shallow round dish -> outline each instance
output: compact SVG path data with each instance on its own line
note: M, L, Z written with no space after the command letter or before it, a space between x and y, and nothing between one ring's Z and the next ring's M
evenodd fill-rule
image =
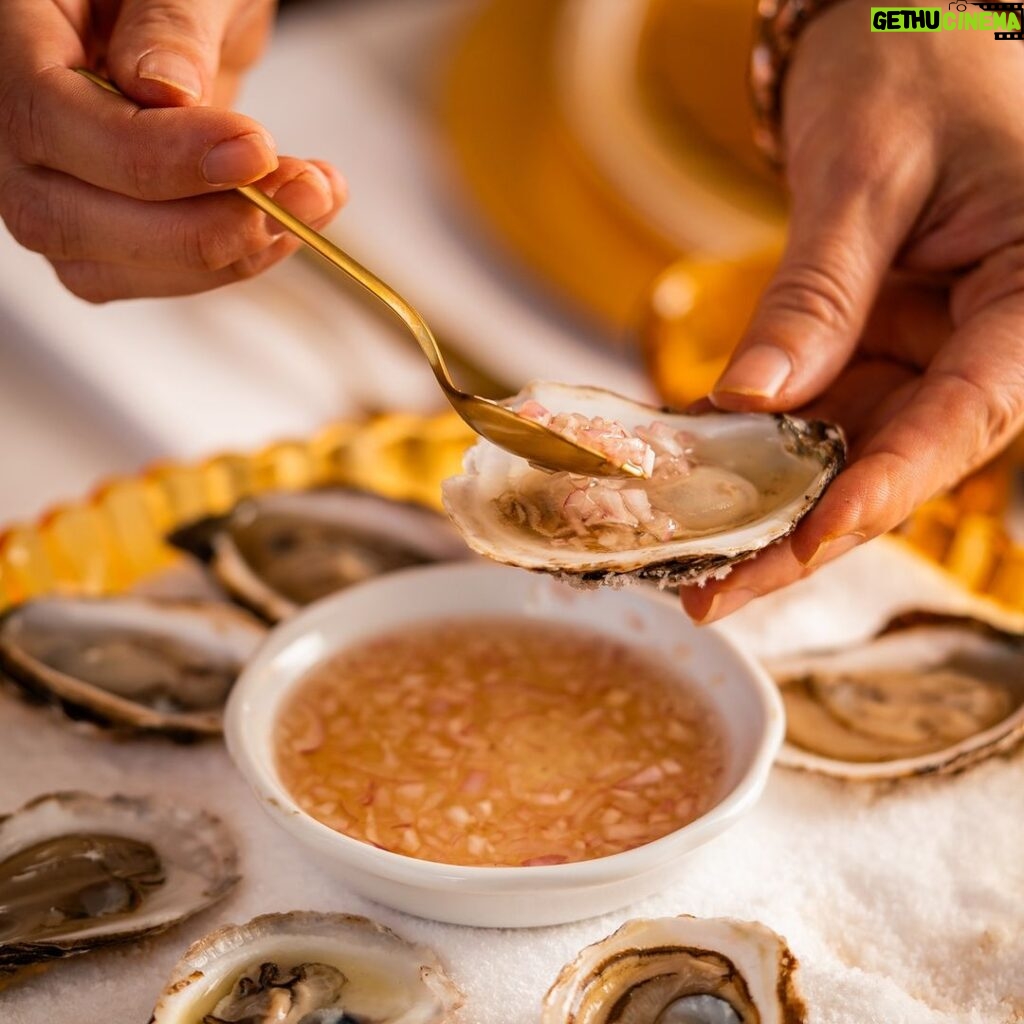
M683 855L720 834L753 806L763 789L784 732L784 713L777 691L765 672L713 630L695 628L679 610L637 591L577 591L544 577L497 565L442 565L400 571L323 599L274 629L236 683L225 713L225 734L230 755L268 813L352 890L375 901L420 916L460 924L497 927L527 927L561 923L602 914L661 889L686 868ZM656 841L616 855L576 863L533 867L464 867L421 860L383 850L336 832L301 810L277 776L273 753L273 731L279 708L309 669L341 648L378 633L422 620L512 614L577 625L665 656L711 699L726 731L728 754L720 801L700 818Z

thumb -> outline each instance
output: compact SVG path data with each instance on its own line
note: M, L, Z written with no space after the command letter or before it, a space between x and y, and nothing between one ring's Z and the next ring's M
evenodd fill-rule
M218 70L222 43L229 16L227 0L214 0L198 4L191 0L124 0L111 36L108 52L108 63L112 78L125 94L144 106L188 106L202 103L211 97Z
M865 178L844 201L816 184L809 191L794 188L793 205L787 246L778 269L763 294L751 322L711 394L713 405L726 410L780 411L801 406L822 392L838 375L853 352L884 277L903 238L891 226L913 219L902 210L878 209L883 201ZM881 223L891 227L886 234L878 229Z

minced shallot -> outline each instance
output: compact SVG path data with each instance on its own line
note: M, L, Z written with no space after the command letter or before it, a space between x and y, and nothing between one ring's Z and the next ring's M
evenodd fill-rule
M456 864L540 866L584 860L621 852L665 835L701 815L718 795L724 769L724 737L716 716L700 692L672 667L608 637L540 620L479 618L422 624L356 644L317 667L297 686L280 713L276 733L277 768L284 784L304 810L332 828L383 849L423 859Z
M553 414L533 399L524 402L517 412L604 454L614 463L638 467L646 474L644 479L629 475L596 477L517 466L503 475L489 469L492 498L502 515L511 522L545 538L553 546L592 551L617 551L667 543L685 537L726 530L749 522L757 513L762 498L757 486L730 466L700 460L696 437L659 419L631 430L618 421L576 413Z

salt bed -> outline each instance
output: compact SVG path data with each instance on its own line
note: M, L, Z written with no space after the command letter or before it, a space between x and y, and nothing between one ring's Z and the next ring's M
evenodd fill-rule
M9 809L44 791L80 787L99 793L155 793L177 803L206 807L225 817L241 845L244 880L225 902L164 936L60 964L0 994L2 1024L49 1024L53 1021L144 1022L174 961L189 942L216 926L270 911L313 909L366 913L437 949L468 996L463 1024L526 1024L537 1020L541 997L563 963L630 917L688 914L758 919L785 935L801 962L800 976L815 1024L1005 1024L1024 1020L1024 909L1024 756L990 762L957 778L911 781L881 792L777 769L758 808L732 831L690 856L685 878L654 897L604 917L562 927L520 931L479 931L415 919L363 901L306 861L301 850L261 813L218 743L183 748L152 741L117 743L76 732L58 720L3 693L0 700L0 798ZM774 654L802 643L822 644L869 632L893 610L911 603L956 608L966 600L942 575L891 541L869 544L789 591L753 604L722 627L755 653Z

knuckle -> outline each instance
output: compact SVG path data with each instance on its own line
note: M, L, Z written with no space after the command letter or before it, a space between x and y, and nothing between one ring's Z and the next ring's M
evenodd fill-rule
M209 201L202 200L209 211L204 217L184 216L174 230L173 249L179 253L186 268L210 273L223 271L242 259L258 255L267 243L265 234L259 230L261 214L254 210L245 211L245 220L240 223L236 216L227 221L223 218L224 208L216 212L211 205L222 202L221 197L209 197Z
M196 5L175 0L150 0L136 10L133 22L135 28L144 32L153 30L164 31L169 30L174 33L193 37L197 28Z
M9 140L15 155L26 163L47 165L51 148L47 119L41 110L40 91L48 88L47 79L54 69L45 65L30 75L18 77L9 81L0 93L0 124L5 139Z
M846 273L840 269L841 264L838 258L825 256L815 260L801 259L790 261L768 287L764 296L764 305L773 312L791 313L810 317L832 328L846 328L856 319L856 301Z
M237 281L249 280L257 276L269 265L269 261L261 254L254 256L247 256L237 260L230 264L229 269L232 278Z
M230 238L220 231L208 230L203 224L188 224L184 230L183 247L187 267L207 272L217 272L231 265L237 256Z
M60 191L30 168L20 168L6 176L0 184L0 213L12 236L25 248L58 259L72 259L79 251L81 242L76 210L61 198Z
M12 78L0 84L0 130L4 139L9 141L18 157L22 155L19 151L19 147L21 139L25 98L21 86L21 79Z
M59 261L51 260L59 281L69 291L77 297L92 304L102 304L110 301L115 297L96 264L83 261Z
M951 312L955 325L962 324L984 308L1012 297L1024 296L1024 241L1004 246L987 257L972 271L955 284L951 292Z
M0 184L0 213L10 233L19 244L33 252L45 252L48 242L44 201L38 193L26 168L19 168L4 176Z
M239 281L254 278L294 250L295 245L285 238L261 252L243 257L234 261L228 269L232 278Z
M161 183L167 172L166 158L144 142L142 136L134 134L129 126L128 132L122 136L116 147L115 166L123 168L128 195L147 201L166 198L166 191Z
M1019 428L1024 415L1024 389L1018 381L1007 381L999 387L985 387L963 372L934 370L945 393L944 398L950 421L974 433L970 443L972 451L981 454L1006 441Z

